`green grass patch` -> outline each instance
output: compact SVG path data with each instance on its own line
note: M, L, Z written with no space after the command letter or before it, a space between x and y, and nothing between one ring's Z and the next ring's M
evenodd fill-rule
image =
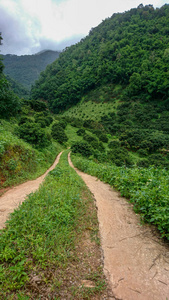
M74 107L72 107L67 111L63 113L63 116L72 118L78 118L84 120L88 119L96 121L100 121L102 116L106 115L111 112L114 112L115 110L115 109L114 105L116 106L116 104L108 103L96 103L92 101L89 100L88 102L83 102L78 104Z
M77 135L78 128L72 126L68 124L65 131L67 136L68 136L68 139L67 144L70 146L73 142L80 141L83 139L82 136Z
M88 246L86 253L83 253L84 248L80 243L86 231L89 232L89 236L97 245L98 239L98 227L96 211L94 207L94 202L89 192L84 183L74 170L67 163L67 151L62 155L59 163L53 171L49 172L43 184L38 191L30 195L21 206L12 213L5 229L1 230L0 241L0 282L1 286L0 295L0 299L40 299L41 295L46 296L47 299L62 299L69 295L72 300L75 294L77 299L90 299L91 295L100 294L106 287L102 270L99 265L93 269L92 264L87 260L86 262L86 257L95 257L95 253L91 253ZM83 287L80 283L81 279L87 279L94 278L95 287L92 289Z
M122 196L126 197L128 199L133 203L134 207L134 211L141 214L141 219L145 222L156 225L162 237L169 239L169 192L168 188L169 176L169 171L163 169L152 167L154 166L145 169L143 168L134 168L118 167L114 165L98 164L90 160L80 157L74 156L73 154L72 158L74 165L79 169L89 174L97 177L103 181L111 185L120 191Z

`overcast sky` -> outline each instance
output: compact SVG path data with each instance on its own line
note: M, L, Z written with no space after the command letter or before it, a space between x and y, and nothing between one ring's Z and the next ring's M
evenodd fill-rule
M142 2L144 5L151 4L155 7L160 7L166 3L169 3L169 0L153 0L149 1L133 0L0 0L0 32L2 32L3 44L0 48L1 54L7 54L7 53L20 55L27 54L33 54L45 49L57 50L61 50L68 46L77 42L83 37L87 35L92 27L96 27L100 23L107 17L111 17L113 13L126 11L137 6Z

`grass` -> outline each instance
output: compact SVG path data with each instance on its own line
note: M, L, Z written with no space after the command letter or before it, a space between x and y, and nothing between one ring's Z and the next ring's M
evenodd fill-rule
M68 297L71 299L91 299L97 295L103 294L106 287L105 280L102 269L100 250L98 243L98 226L96 210L93 199L81 178L76 173L67 163L67 150L62 155L59 163L54 170L49 173L40 189L35 193L30 195L22 205L12 213L5 229L1 230L0 241L0 281L1 285L0 296L1 299L40 299L42 296L48 299L62 299ZM93 282L95 287L91 288L85 287L82 282L90 278Z
M66 130L65 130L67 137L68 135L68 140L67 145L72 146L70 145L74 142L83 140L83 138L76 133L79 128L74 127L68 124L66 127Z
M116 111L112 103L96 103L92 101L87 101L89 102L83 102L76 105L76 107L71 107L68 111L64 112L63 116L67 116L71 118L78 118L83 120L90 119L96 121L100 121L102 116L107 115L108 113Z
M78 118L83 120L90 119L99 122L101 119L101 117L106 115L111 112L116 112L117 108L117 106L122 99L121 95L122 93L123 87L119 85L108 84L97 88L96 89L91 91L86 95L84 96L80 102L75 106L70 108L65 113L64 111L63 116L67 116L71 118Z

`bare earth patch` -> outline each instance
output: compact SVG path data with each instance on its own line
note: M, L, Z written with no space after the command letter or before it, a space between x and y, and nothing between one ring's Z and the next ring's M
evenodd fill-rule
M110 283L111 289L115 298L111 297L108 299L133 300L166 300L169 295L169 247L168 243L164 243L158 236L156 230L149 226L145 225L140 226L140 217L133 212L132 205L123 198L108 185L100 181L96 178L79 171L80 170L75 169L82 178L94 196L98 210L98 216L101 239L101 245L103 250L104 260L104 271L106 276ZM69 164L73 167L71 162L69 156Z

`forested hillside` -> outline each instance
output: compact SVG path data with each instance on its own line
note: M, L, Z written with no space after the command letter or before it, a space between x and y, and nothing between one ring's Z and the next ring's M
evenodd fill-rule
M123 85L123 99L141 99L145 101L164 100L168 98L169 92L168 69L169 59L169 5L165 5L161 8L154 9L152 5L140 6L125 13L118 13L103 21L98 27L91 29L90 34L79 43L66 49L61 54L58 60L51 65L41 74L39 79L32 90L32 98L37 99L42 98L49 101L50 108L55 112L59 112L79 102L84 95L95 88L110 83Z
M35 80L37 80L39 75L41 71L45 70L46 66L56 60L59 56L59 52L55 51L47 50L48 51L41 52L34 55L24 55L20 56L8 54L6 55L2 55L3 61L4 67L5 65L4 73L9 76L14 80L19 83L25 88L30 90L31 85L33 84Z

